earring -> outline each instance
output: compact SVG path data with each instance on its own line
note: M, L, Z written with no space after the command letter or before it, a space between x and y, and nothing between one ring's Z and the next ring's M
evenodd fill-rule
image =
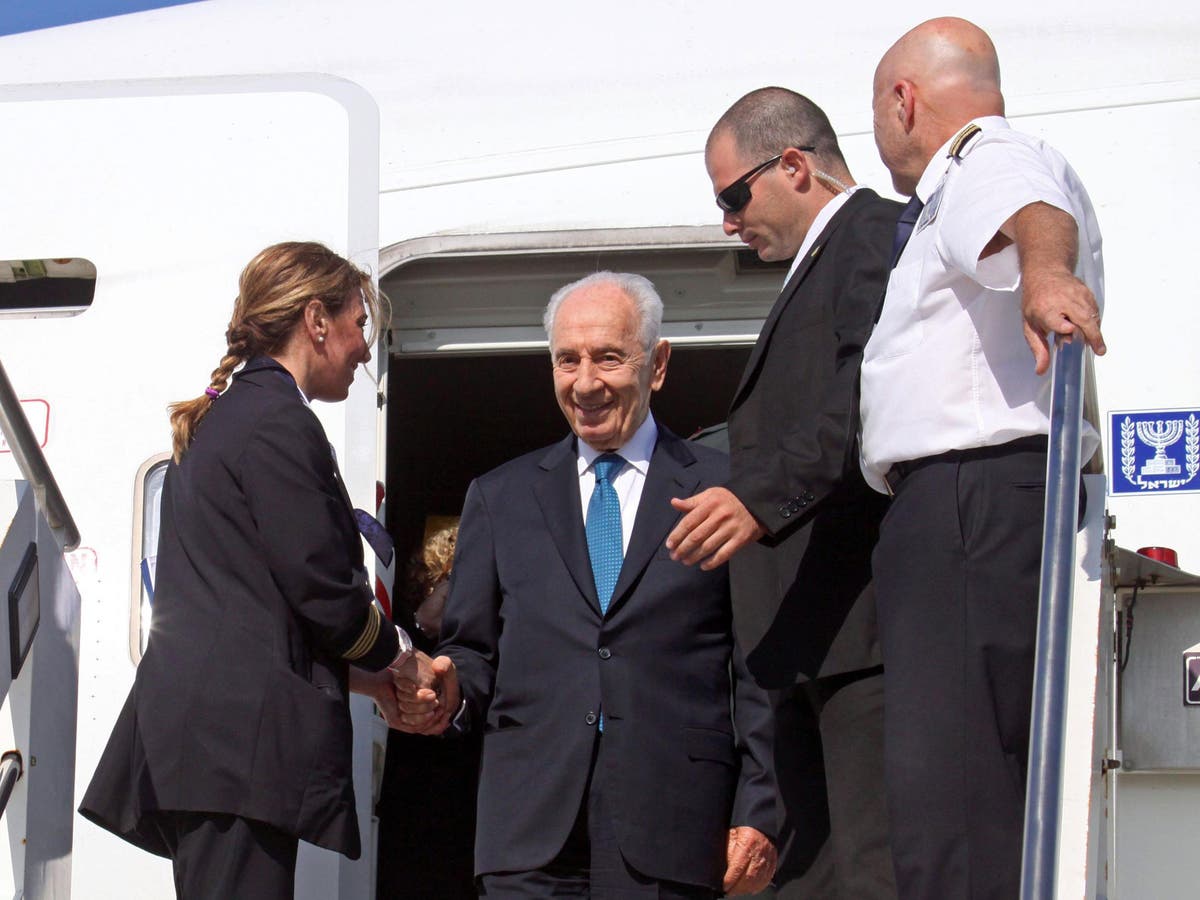
M317 336L317 341L321 343L325 342L325 335L321 334Z

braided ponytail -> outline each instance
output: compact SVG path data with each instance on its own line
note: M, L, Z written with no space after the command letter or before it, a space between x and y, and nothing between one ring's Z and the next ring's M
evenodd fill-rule
M183 453L190 445L199 422L207 414L216 398L224 391L235 368L246 360L244 345L240 350L231 342L218 367L211 374L210 387L200 396L192 400L180 401L169 405L169 416L172 428L173 457L176 463L180 461Z
M235 368L256 355L278 353L286 344L311 299L318 300L334 315L352 294L361 290L373 323L377 324L382 310L369 275L317 242L288 242L271 246L260 252L243 270L239 279L239 292L226 334L227 350L210 377L210 385L202 396L169 405L174 461L178 463L194 438L198 425L227 386Z

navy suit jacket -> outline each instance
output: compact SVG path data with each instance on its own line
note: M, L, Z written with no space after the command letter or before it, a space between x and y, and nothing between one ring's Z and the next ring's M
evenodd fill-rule
M467 492L439 650L455 659L466 704L466 727L483 730L476 850L476 873L534 870L547 864L564 845L583 798L597 738L596 716L604 709L603 758L611 768L606 790L621 851L632 865L648 877L721 887L729 827L747 824L774 838L774 784L770 769L771 721L765 694L752 684L733 646L727 569L706 572L671 561L663 543L679 516L668 501L725 481L727 461L722 454L683 442L660 426L624 563L606 616L601 614L588 557L578 481L575 437L519 458L477 479Z
M767 538L740 551L730 563L736 631L749 668L763 686L780 689L803 679L828 676L869 668L880 663L873 596L865 590L870 581L870 556L888 499L866 487L856 459L857 385L863 347L870 333L887 282L892 240L901 205L860 188L838 210L811 246L769 313L735 394L728 420L732 472L728 486L767 529Z
M180 463L170 463L165 477L151 633L131 690L79 810L84 816L151 852L168 855L153 814L160 811L227 813L268 823L283 832L357 858L360 850L351 768L352 736L347 694L349 656L365 669L382 670L398 652L396 630L378 611L362 566L362 544L322 426L304 403L290 374L269 357L249 361L201 422Z

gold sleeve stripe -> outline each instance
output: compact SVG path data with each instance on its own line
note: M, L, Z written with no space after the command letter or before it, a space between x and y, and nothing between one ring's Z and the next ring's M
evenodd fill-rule
M366 655L373 647L379 635L381 627L381 614L377 607L372 604L369 608L369 615L366 623L356 642L343 654L343 658L351 661L359 659Z

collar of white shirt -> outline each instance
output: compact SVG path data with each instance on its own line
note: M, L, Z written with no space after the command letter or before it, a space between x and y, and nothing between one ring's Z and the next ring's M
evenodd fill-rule
M649 463L657 438L657 427L652 414L648 413L646 418L626 444L614 452L618 453L644 477L648 470ZM578 454L578 474L582 478L602 452L594 449L581 440L577 440Z
M852 194L859 189L861 185L853 185L845 191L838 194L829 201L816 215L790 267L784 282L786 286L813 245L837 211L842 207Z

